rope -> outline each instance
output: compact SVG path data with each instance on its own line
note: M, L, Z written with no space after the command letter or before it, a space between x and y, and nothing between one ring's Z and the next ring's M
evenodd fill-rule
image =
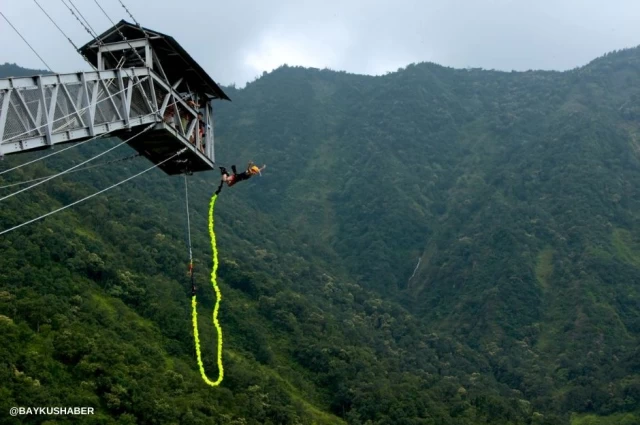
M47 182L55 178L65 174L89 162L94 160L119 147L140 135L151 129L156 123L152 123L139 133L125 140L113 147L68 169L56 174L49 177L39 182L0 198L0 202L12 197L18 194L31 189L37 186Z
M421 261L421 257L419 257L418 260L417 264L413 272L413 273L410 278L409 278L407 283L409 283L411 280L415 275L418 270Z
M11 141L21 137L41 128L45 127L49 124L45 122L45 124L32 128L24 132L5 140L2 140L2 144L11 142ZM122 89L122 90L115 92L109 96L96 102L95 105L110 99L117 95L121 94L127 90L127 88ZM71 116L76 115L76 112L73 112L52 121L51 123L52 125L58 121L65 120ZM87 106L77 110L78 114L92 107L92 105L87 105ZM139 78L138 81L131 86L133 87L149 79L146 77L141 80ZM154 115L157 111L152 114L147 115Z
M51 72L53 73L53 70L49 66L44 60L31 45L21 34L13 25L5 15L1 12L0 13L7 22L22 39L34 53Z
M192 249L191 235L190 224L190 217L189 208L188 191L187 176L185 173L184 177L185 189L185 200L187 216L188 241L189 255L189 259L191 264L193 262Z
M183 148L175 154L168 158L130 177L104 189L100 191L79 200L53 211L13 227L0 232L0 235L5 234L24 226L40 220L66 209L78 204L125 183L159 166L185 152L187 148Z
M140 154L133 155L103 163L77 169L69 172L68 174L72 173L100 167L127 160L135 158L141 156ZM33 182L42 180L47 178L48 176L42 177L25 181L10 184L2 186L0 186L0 189L3 189L30 183Z
M218 315L222 296L217 284L216 278L218 265L218 256L216 244L216 239L214 231L214 206L218 195L216 192L211 199L209 210L209 231L213 254L213 267L211 275L211 282L216 295L216 301L213 312L213 323L216 329L217 335L217 362L219 374L218 378L213 382L207 377L202 360L197 319L197 302L195 292L192 296L192 319L197 360L201 376L205 383L211 386L218 386L222 382L224 375L222 356L223 339L221 326L218 321Z
M194 271L194 265L192 251L191 233L190 222L190 216L188 194L188 190L187 177L185 173L184 177L185 189L185 194L186 216L187 238L189 254L189 273L191 285L191 290L192 296L195 296L196 290Z

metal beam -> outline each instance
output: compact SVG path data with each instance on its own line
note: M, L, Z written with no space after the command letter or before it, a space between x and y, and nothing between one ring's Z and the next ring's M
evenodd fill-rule
M138 39L138 40L119 42L104 44L100 47L99 51L102 52L118 51L125 50L132 50L132 47L136 48L148 46L148 43L146 39Z
M129 123L129 112L127 106L127 95L124 84L122 75L122 71L120 68L117 72L118 85L120 93L121 103L121 111L123 115L126 125L130 124Z
M151 100L155 106L156 107L151 109L152 112L156 111L155 112L157 116L158 114L158 117L162 118L162 114L158 111L158 101L153 83L153 79L149 79L149 86L152 99Z
M13 108L15 115L18 119L25 130L24 131L28 133L30 128L29 124L25 119L23 115L17 107L15 102L10 103L10 108ZM17 97L17 91L14 91L14 93Z
M54 128L53 126L54 122L59 86L55 85L52 89L51 97L50 102L50 106L46 109L47 113L46 117L47 121L47 128L51 135L52 131L53 133ZM53 144L51 136L48 139L50 144Z
M160 109L159 113L164 117L165 112L168 105L168 103L171 97L171 93L167 93L164 98L163 103Z
M177 90L177 87L182 83L183 79L184 78L180 78L179 80L172 85L172 89L175 90Z
M36 125L38 128L38 133L42 135L42 131L40 130L41 122L43 122L43 118L45 117L45 113L43 103L39 98L38 103L36 118Z
M11 154L46 147L50 145L47 141L46 136L37 136L18 140L0 145L4 154ZM91 136L88 128L76 129L57 133L52 136L52 144L54 145L85 140ZM118 121L96 126L95 133L99 135L120 130L127 131L124 120ZM151 116L145 116L130 120L133 126L146 125L157 121L155 117Z
M43 110L44 130L45 135L46 139L48 145L51 145L52 130L52 126L49 117L48 108L46 102L45 87L42 83L42 76L38 76L39 84L38 82L39 88L40 102L42 106Z
M154 107L150 102L149 98L146 95L146 91L144 90L143 81L141 81L138 77L134 77L136 81L137 89L140 90L146 103L149 108L149 112L152 113L156 112L157 106ZM150 82L151 91L153 95L155 105L157 105L157 103L155 103L155 93L153 90L152 85Z
M94 82L93 86L93 90L90 104L89 108L90 120L91 120L90 125L91 128L94 133L93 135L95 135L95 121L97 102L99 86L98 82Z
M159 60L158 59L157 55L153 55L153 61L156 66L160 71L164 79L167 83L169 83L168 79L164 70Z
M36 89L41 85L50 86L69 83L82 83L81 76L77 73L69 73L71 74L47 75L43 75L24 77L16 77L0 79L0 90L17 89ZM101 70L99 71L92 71L84 73L86 81L97 81L117 78L117 70ZM140 77L150 75L151 71L147 68L141 67L127 68L128 74Z
M81 123L82 127L85 127L86 125L76 107L76 102L74 102L66 86L67 85L61 85L63 92L68 98L70 102L74 112L78 118L80 123Z
M196 119L192 119L185 134L186 139L190 141L191 136L193 135L193 131L197 122L197 117Z
M81 117L83 115L79 112L83 110L84 91L84 87L81 83L79 86L78 92L76 96L75 102L73 102L75 108L76 104L78 107L77 113L78 112ZM80 118L83 120L85 119ZM88 105L88 103L85 104Z
M33 126L34 130L38 125L31 112L20 91L15 91L15 94L19 101L21 105L24 109L28 118ZM29 128L29 126L25 124L25 128ZM18 113L17 108L16 109L16 113Z
M152 72L150 74L154 81L164 88L168 92L172 92L177 101L186 109L196 116L197 116L197 112L186 103L182 98L177 95L179 94L175 91L175 87L171 87L165 82L156 74ZM180 79L174 86L178 85L183 81Z
M182 123L182 118L179 113L176 103L176 97L172 92L172 97L174 104L174 115L178 120L178 124L181 130L181 134L183 137L186 133L186 129L185 129L183 124Z
M0 148L1 148L1 144L4 139L4 131L7 117L8 113L8 108L11 96L12 90L9 90L5 92L3 99L0 111ZM0 149L0 157L3 153L2 149Z
M146 43L145 46L145 54L146 66L150 68L154 68L153 67L152 50L149 43Z
M118 117L118 119L124 119L121 113L122 112L117 106L110 91L107 86L105 80L101 80L100 79L99 84L101 83L105 91L105 96L107 97L101 101L104 101L107 99L110 101ZM120 95L125 95L123 91ZM116 72L116 79L118 74ZM95 103L99 103L100 101L99 101Z
M215 152L214 129L214 122L213 107L210 101L207 102L207 106L206 110L208 114L207 121L208 127L206 128L207 140L207 145L210 150L209 158L215 163Z

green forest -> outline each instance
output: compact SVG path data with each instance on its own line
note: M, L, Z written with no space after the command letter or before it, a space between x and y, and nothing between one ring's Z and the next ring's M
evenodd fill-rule
M215 206L225 373L221 387L211 388L201 380L195 356L191 321L184 178L153 171L96 198L0 237L0 424L116 424L583 425L631 425L640 423L640 84L640 48L612 52L572 71L507 72L450 68L423 62L377 77L320 69L283 66L239 88L224 87L232 102L214 102L216 157L220 165L268 164L262 176L223 190ZM139 158L62 177L1 202L0 231L87 196L149 166L147 159ZM215 330L210 322L215 295L208 282L212 263L207 223L208 203L221 178L215 171L187 176L204 364L210 377L217 376ZM0 177L0 187L53 174L117 144L118 140L98 140ZM94 406L94 416L10 416L12 406ZM44 154L7 155L0 163L1 171ZM0 77L43 72L0 64ZM134 153L124 146L103 157L105 162ZM0 188L2 197L16 188Z

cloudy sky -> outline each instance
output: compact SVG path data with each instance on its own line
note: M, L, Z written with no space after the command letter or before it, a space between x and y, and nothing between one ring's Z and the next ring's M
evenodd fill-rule
M221 85L235 83L239 86L284 63L376 75L395 70L410 63L428 61L454 67L478 67L503 70L549 69L564 70L583 65L606 52L640 44L640 1L635 0L265 0L123 0L131 13L143 26L172 35ZM57 73L89 69L70 44L32 0L0 0L0 9ZM44 65L0 16L0 63L13 62L25 67L42 69ZM60 0L37 0L78 47L91 38ZM112 24L93 0L71 0L99 34ZM130 19L118 0L98 0L112 20Z

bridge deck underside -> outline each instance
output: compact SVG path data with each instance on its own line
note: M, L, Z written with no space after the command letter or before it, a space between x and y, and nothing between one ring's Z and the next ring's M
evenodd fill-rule
M171 175L212 170L215 168L215 164L192 144L177 137L169 126L162 124L158 124L155 128L132 140L128 144L156 165L171 156L183 148L187 148L185 152L178 156L174 159L163 164L159 167L168 174ZM122 130L118 135L121 139L130 138L136 132Z

